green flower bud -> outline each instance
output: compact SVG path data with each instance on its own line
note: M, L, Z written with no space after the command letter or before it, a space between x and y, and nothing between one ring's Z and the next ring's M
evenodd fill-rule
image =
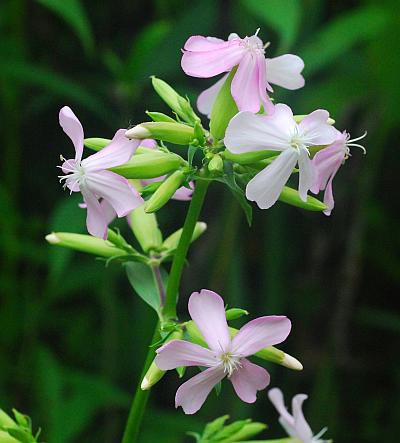
M114 244L109 241L87 235L63 232L54 232L49 234L44 238L51 244L61 246L75 250L92 254L97 256L109 258L128 254L128 252L115 246Z
M211 112L210 123L210 131L213 138L217 140L220 140L224 138L226 129L230 120L238 113L238 108L231 94L231 83L237 69L235 67L229 74L220 91L216 99Z
M210 173L214 174L222 172L224 166L223 161L220 155L216 154L218 155L214 155L208 164L208 169Z
M164 81L153 76L152 79L152 84L155 90L162 100L181 118L185 121L189 123L193 123L199 119L193 110L191 106L189 101L181 96L169 85Z
M0 409L0 428L3 427L11 427L16 426L16 423L4 410Z
M267 428L267 425L259 422L251 422L246 424L239 430L231 434L227 440L223 440L222 442L238 442L242 441L247 440L252 437L257 435L265 429Z
M294 115L293 117L296 122L296 123L300 123L307 115ZM331 125L333 125L335 124L335 120L329 117L327 120L327 123Z
M167 250L171 251L175 250L178 246L179 241L182 234L183 229L181 228L175 232L165 239L162 246ZM200 237L207 228L207 227L206 223L202 222L197 222L191 239L191 242L195 241L198 237Z
M133 128L126 131L126 136L131 139L141 139L152 138L180 145L187 145L191 143L194 138L194 129L186 124L167 122L146 122L138 125Z
M274 157L280 154L276 151L266 150L262 151L258 151L248 152L240 154L235 154L226 149L223 153L224 159L243 165L251 164L267 158Z
M11 436L10 436L8 432L5 432L0 430L0 443L21 443L21 442L17 440Z
M305 203L300 197L298 191L292 188L285 186L279 197L279 200L288 204L301 208L311 211L315 211L319 212L323 211L327 208L326 205L314 197L307 195L307 200Z
M146 153L146 155L135 155L125 164L110 169L111 170L128 179L143 179L159 177L159 176L167 174L181 167L185 162L180 156L172 153L163 153L159 151L156 151L152 153Z
M157 112L146 111L146 114L155 122L167 122L176 123L176 120L175 120L169 116L163 113Z
M162 244L162 234L158 227L156 216L153 214L146 213L144 209L144 205L143 205L132 211L130 216L131 226L132 230L142 249L146 253L152 249L159 249Z
M98 151L102 149L109 144L110 144L111 140L110 139L98 138L86 138L84 141L84 145L89 148L93 150Z
M145 206L145 212L150 213L155 212L162 208L170 199L185 180L186 176L181 170L177 170L168 177L165 180L159 187L152 196L147 202Z
M148 390L158 382L164 375L166 371L159 369L155 363L154 359L142 380L141 387L142 390ZM177 330L170 334L163 344L165 344L175 339L182 339L183 335L183 330Z
M227 309L225 313L227 321L234 320L240 318L245 315L248 315L249 313L249 312L243 309L239 308L230 308L232 309Z

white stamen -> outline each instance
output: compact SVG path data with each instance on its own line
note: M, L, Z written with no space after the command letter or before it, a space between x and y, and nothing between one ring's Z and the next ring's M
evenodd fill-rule
M319 442L319 438L324 434L325 434L328 429L327 427L324 427L317 435L313 436L313 437L312 441L317 442Z
M233 372L243 366L240 362L240 358L242 358L238 355L233 354L230 352L223 352L219 357L220 360L222 364L224 371L227 375L229 378L233 373Z
M366 137L367 135L367 131L365 131L362 135L356 138L352 139L350 139L350 134L347 134L346 139L346 146L349 147L357 147L361 149L363 151L364 155L366 154L366 150L365 147L357 143L354 143ZM350 156L350 153L347 154Z

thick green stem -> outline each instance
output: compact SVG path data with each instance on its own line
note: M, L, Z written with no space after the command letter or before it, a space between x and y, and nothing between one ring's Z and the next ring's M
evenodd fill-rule
M209 183L209 180L197 180L195 189L185 221L179 243L176 250L169 277L167 287L165 304L163 310L163 317L165 321L176 319L176 309L177 297L183 269L193 233L200 214Z
M136 390L131 406L128 419L124 433L122 443L133 443L137 442L141 423L143 417L150 391L150 390L141 390L141 382L153 360L155 356L155 347L149 347L145 362ZM157 321L151 344L158 340L159 336L159 324Z

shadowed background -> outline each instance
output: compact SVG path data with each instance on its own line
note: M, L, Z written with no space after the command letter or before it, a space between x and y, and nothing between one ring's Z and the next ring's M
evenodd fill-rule
M314 432L328 425L328 436L339 442L391 441L398 432L400 367L397 353L400 322L397 299L400 278L399 243L396 214L399 199L392 191L398 187L396 165L398 146L400 90L398 86L400 42L398 0L366 1L279 0L205 1L162 0L102 2L49 0L4 0L0 5L0 137L1 141L0 184L0 406L8 411L14 407L32 416L35 425L43 427L42 438L49 443L104 442L119 441L155 321L153 312L133 293L120 266L114 263L104 270L104 263L82 254L47 246L43 236L51 230L85 232L85 212L78 208L79 198L62 191L57 179L58 155L71 156L72 146L57 124L60 106L70 105L83 123L86 136L111 137L116 129L146 120L144 110L168 111L151 88L149 76L155 74L195 101L197 94L214 81L186 77L180 67L180 49L190 35L201 34L226 38L230 32L251 36L259 26L262 40L271 41L270 56L291 52L304 58L306 87L293 93L276 88L275 98L289 103L299 115L321 107L329 110L341 129L348 128L354 138L368 129L366 157L356 148L334 182L336 206L331 217L299 210L279 203L267 211L254 210L254 223L250 230L237 203L222 185L213 183L201 219L208 223L208 232L192 247L181 290L180 318L187 319L186 302L191 291L206 287L220 292L231 306L247 308L253 317L268 314L286 314L293 320L293 332L282 348L301 360L306 368L300 373L266 364L272 375L272 386L280 386L288 399L299 391L311 395L304 408ZM199 413L191 417L173 409L173 398L180 381L172 371L153 389L143 428L142 442L176 443L185 441L185 431L201 429L207 421L228 412L233 420L250 417L271 425L263 438L284 437L264 391L255 405L246 405L234 397L230 383L224 383L219 399L213 394ZM183 225L185 202L172 202L159 213L160 224L166 235ZM118 224L128 239L132 237L123 221Z

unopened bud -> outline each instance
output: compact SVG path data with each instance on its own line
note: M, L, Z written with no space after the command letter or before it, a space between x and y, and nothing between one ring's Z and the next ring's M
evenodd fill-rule
M0 443L21 443L20 441L12 437L8 432L2 431L0 429Z
M147 252L152 249L159 249L162 244L162 235L160 229L159 231L157 220L155 214L146 213L144 209L144 204L131 212L130 218L130 222L131 228L143 251Z
M178 246L182 233L183 229L181 228L175 232L165 239L162 246L166 249L171 251L175 250ZM207 228L207 227L206 223L202 222L197 222L195 226L195 228L192 235L191 242L195 241Z
M102 149L111 143L111 139L97 138L86 138L84 141L84 146L93 150L98 151Z
M293 117L296 123L300 123L307 115L294 115ZM331 125L333 125L335 124L335 120L329 117L327 120L327 123Z
M300 197L298 191L292 188L285 186L282 191L279 197L279 200L288 204L305 209L311 211L321 212L327 209L326 205L314 197L308 195L306 201L303 201Z
M226 317L227 322L228 321L237 319L249 314L249 312L243 309L239 308L229 308L231 309L227 309L225 313Z
M235 154L226 149L223 153L225 159L238 164L245 165L255 163L261 160L276 156L278 151L265 150L261 151L256 151L238 154Z
M97 256L109 258L128 254L128 252L115 246L114 244L109 241L88 235L63 232L54 232L49 234L45 238L50 244L60 246L87 253L93 254Z
M16 424L15 422L4 410L0 409L0 428L3 427L11 427L16 426Z
M145 206L145 212L149 213L158 211L160 209L166 204L185 180L186 176L181 170L177 170L168 177L164 181L147 202Z
M259 422L252 422L244 424L244 425L241 429L236 432L235 432L229 436L229 441L234 442L238 442L242 441L247 440L257 435L265 429L267 428L267 425Z
M148 153L145 155L135 155L125 164L110 169L111 170L128 179L145 179L158 177L169 173L181 167L185 162L179 155L171 153L164 153L156 150L154 153Z
M218 155L214 155L208 164L208 169L210 173L214 173L213 174L222 172L223 170L224 164L223 166L223 161L220 155L216 154Z
M180 145L189 145L194 138L194 131L192 127L181 123L163 122L146 122L138 125L133 128L126 131L125 135L131 139L141 139L152 138Z
M175 120L169 116L163 113L158 112L146 111L146 114L155 122L167 122L176 123L176 120Z

